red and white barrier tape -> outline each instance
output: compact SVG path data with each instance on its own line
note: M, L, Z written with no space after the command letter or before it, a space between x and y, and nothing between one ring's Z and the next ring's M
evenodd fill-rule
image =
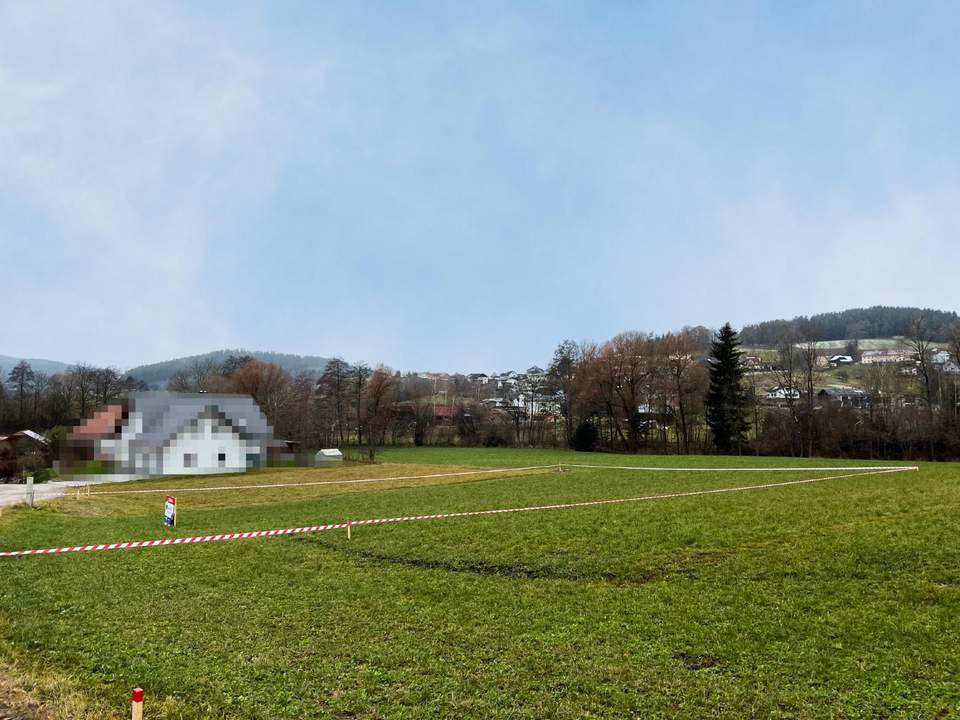
M754 485L622 498L511 508L405 516L371 519L350 520L346 522L281 529L214 534L209 535L124 542L10 551L0 551L0 557L44 555L122 549L131 549L175 545L182 545L313 533L359 526L515 513L598 506L664 499L700 496L808 484L839 479L900 472L916 469L911 467L897 467L858 473Z
M676 472L811 472L834 471L894 471L919 470L919 466L832 466L810 467L739 467L668 467L646 466L622 466L595 464L584 464L562 463L562 467L623 470Z
M782 467L762 468L751 467L745 468L690 468L643 466L625 466L560 463L556 464L510 468L502 468L416 475L392 476L346 480L312 481L292 483L283 483L218 486L209 487L199 486L130 490L90 491L87 485L88 491L77 497L150 494L169 494L174 493L228 491L336 485L365 484L378 482L401 481L513 472L522 472L563 468L627 470L644 471L695 472L783 472L864 471L887 470L919 470L917 466Z
M558 464L522 467L518 468L502 468L402 476L392 476L346 480L312 481L293 483L285 483L204 487L200 486L173 488L87 492L82 497L102 495L163 494L190 492L247 490L254 489L270 489L290 487L297 487L359 484L381 482L427 479L510 472L521 472L537 470L556 469Z

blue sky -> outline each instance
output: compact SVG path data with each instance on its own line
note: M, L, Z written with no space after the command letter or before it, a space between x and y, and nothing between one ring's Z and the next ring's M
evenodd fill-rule
M25 3L0 1L0 246L6 305L0 353L127 366L229 346L344 357L411 370L496 370L544 364L562 338L602 340L624 330L660 332L690 324L742 323L882 303L959 308L960 204L956 30L960 15L957 3L451 3Z

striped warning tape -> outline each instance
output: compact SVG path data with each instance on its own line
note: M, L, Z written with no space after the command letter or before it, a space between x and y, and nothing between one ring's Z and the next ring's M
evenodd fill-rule
M223 491L256 490L302 487L363 484L394 481L404 481L514 472L514 473L568 468L648 471L691 472L798 472L904 470L918 470L918 466L846 466L745 468L689 467L626 466L595 464L558 463L558 464L463 471L415 475L383 476L385 477L339 480L311 481L284 483L176 487L123 490L91 491L89 484L84 492L77 491L76 499L98 496L187 493L192 491L197 493Z
M252 484L207 487L199 486L172 488L159 488L89 492L77 497L117 495L157 494L246 490L335 485L345 485L395 481L400 481L481 475L510 472L523 472L539 470L556 469L558 464L511 468L503 468L437 473L417 475L389 476L370 478L339 480L309 481L290 483Z
M710 495L808 484L840 479L901 472L919 469L915 467L896 467L872 471L762 484L612 499L607 499L521 507L392 517L371 519L349 520L345 522L280 529L227 533L115 543L109 543L9 551L0 551L0 557L47 555L122 549L131 549L175 545L181 545L305 534L361 526L515 513L599 506L635 502Z
M562 463L562 467L622 470L680 472L808 472L841 471L851 472L856 471L894 471L919 470L919 466L907 466L903 465L891 466L812 466L791 467L787 466L765 467L669 467L647 466L624 466L614 465Z

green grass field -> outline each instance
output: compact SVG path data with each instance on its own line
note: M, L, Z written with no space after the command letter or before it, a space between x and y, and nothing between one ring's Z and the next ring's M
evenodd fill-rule
M812 484L592 507L377 526L305 536L45 557L0 558L0 677L48 705L56 718L127 718L129 690L140 684L147 692L146 718L388 718L777 717L804 718L947 717L960 711L960 464L937 464L912 472L844 478ZM162 494L70 498L35 510L7 510L0 518L0 550L286 527L352 519L632 497L832 476L843 472L672 472L667 467L757 467L866 464L757 458L614 456L551 451L430 449L385 451L381 466L276 471L199 480L167 479L125 485L125 489L352 479L575 462L664 467L663 471L572 469L280 489L179 494L179 528L161 527Z

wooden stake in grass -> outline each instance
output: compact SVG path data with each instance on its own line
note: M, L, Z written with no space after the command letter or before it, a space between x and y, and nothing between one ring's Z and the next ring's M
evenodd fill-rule
M27 504L30 508L34 508L34 477L31 475L27 477L26 492L26 500Z
M143 689L138 687L133 690L132 697L132 714L131 716L132 720L142 720L143 714L143 703L144 693Z
M347 533L347 539L350 540L351 538L351 521L348 520L346 525Z

